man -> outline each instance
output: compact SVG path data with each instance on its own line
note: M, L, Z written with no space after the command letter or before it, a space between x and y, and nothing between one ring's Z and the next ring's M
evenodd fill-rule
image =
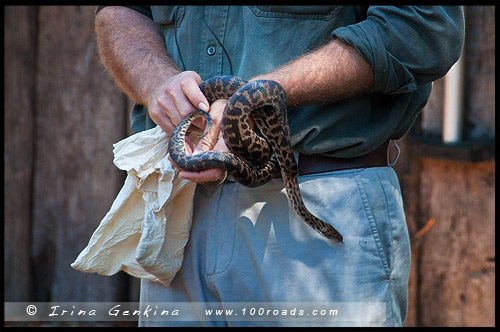
M462 7L320 6L197 6L153 7L100 7L96 16L96 29L101 59L120 87L137 103L132 113L132 128L138 132L158 125L169 134L185 115L197 108L209 111L218 124L225 102L219 100L211 106L198 87L203 81L215 75L236 75L246 80L265 79L277 81L287 92L292 142L298 160L300 189L306 205L313 214L333 225L344 236L344 244L324 238L306 225L288 205L281 178L257 188L247 188L233 182L227 182L222 169L178 173L181 177L200 183L219 181L219 186L198 185L195 194L193 224L182 267L169 287L143 280L141 284L141 302L159 302L240 303L304 303L305 310L313 310L314 303L358 303L359 313L351 307L348 315L323 320L311 318L299 322L293 317L253 317L244 323L228 315L221 321L206 319L199 322L162 322L166 325L359 325L402 326L406 315L410 249L398 180L386 157L388 142L402 137L409 129L430 94L431 82L443 76L458 58L463 45L464 31ZM216 125L215 129L191 151L226 150ZM382 304L383 319L377 310L360 309L366 304ZM145 326L159 323L140 321Z

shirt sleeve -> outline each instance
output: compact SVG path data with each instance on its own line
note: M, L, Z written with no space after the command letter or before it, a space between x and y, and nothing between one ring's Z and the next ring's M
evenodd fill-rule
M463 47L465 33L463 8L459 6L405 6L401 7L389 6L369 6L367 13L367 17L361 22L334 30L333 35L356 49L373 67L375 90L384 93L406 93L416 90L418 86L427 84L443 76L459 58Z

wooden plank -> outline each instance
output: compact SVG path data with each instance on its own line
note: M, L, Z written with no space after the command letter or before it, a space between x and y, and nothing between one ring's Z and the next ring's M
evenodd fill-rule
M124 175L113 165L112 144L125 137L126 98L115 88L110 77L99 62L93 32L94 6L41 6L39 10L39 25L36 96L37 118L37 143L34 194L34 213L33 252L35 280L35 298L40 301L115 301L128 299L124 275L107 277L75 271L70 266L81 250L86 246L91 235L111 205L123 183Z
M35 28L36 8L23 6L9 6L4 8L4 36L5 40L4 53L4 90L5 95L4 104L4 166L4 229L5 233L4 242L5 258L4 301L30 301L31 278L30 273L31 211L31 199L34 141L34 85L33 79L35 71L35 43L36 37Z
M427 198L421 206L423 220L435 219L435 224L422 238L422 246L419 269L420 289L420 317L422 326L494 326L495 290L494 280L495 276L495 221L495 162L471 163L450 162L429 159L425 161L421 177L421 196Z
M495 160L475 163L424 159L420 179L420 195L425 198L419 206L421 221L435 220L434 226L422 237L419 266L419 324L425 326L458 326L462 327L495 325L495 172ZM494 82L495 62L494 45L495 35L494 8L483 6L467 6L467 37L465 49L466 68L466 98L467 118L465 138L494 137L495 99L495 87Z
M465 128L467 132L467 137L477 138L482 137L494 137L495 135L495 64L495 6L466 6L466 43L465 47L466 75L466 87L467 98L465 98L466 108L467 111Z
M444 80L443 78L437 80L432 83L432 91L430 95L426 105L422 111L421 121L420 126L423 131L427 134L441 135L441 131L443 119L443 102Z

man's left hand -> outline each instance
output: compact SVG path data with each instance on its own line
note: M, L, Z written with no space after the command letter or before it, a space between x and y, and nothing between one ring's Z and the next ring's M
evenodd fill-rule
M194 151L192 146L187 145L188 152L192 152L192 154L197 154L202 152L211 150L224 151L228 152L229 150L223 140L221 130L220 132L222 115L226 104L227 104L228 100L223 100L222 99L214 102L210 107L209 112L212 118L212 126L209 131L199 142ZM181 170L179 176L184 179L190 180L197 183L214 182L222 180L225 175L225 170L220 168L216 168L199 171L186 171L179 168Z

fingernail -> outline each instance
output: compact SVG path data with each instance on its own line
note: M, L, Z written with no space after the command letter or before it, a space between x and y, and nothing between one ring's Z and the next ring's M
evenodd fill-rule
M209 109L209 108L205 103L201 102L198 104L198 108L204 111L208 111Z

